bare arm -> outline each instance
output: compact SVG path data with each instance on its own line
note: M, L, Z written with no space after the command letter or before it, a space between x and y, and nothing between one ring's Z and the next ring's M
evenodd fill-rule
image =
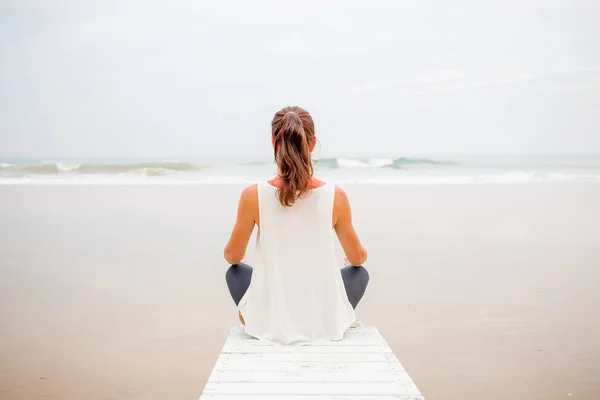
M235 264L240 263L245 255L247 247L255 225L258 220L258 198L257 185L252 185L243 190L239 201L236 221L229 240L224 250L224 256L226 261L230 264Z
M336 188L334 200L334 218L333 225L341 245L348 260L353 266L361 266L367 259L367 252L361 244L352 222L352 216L350 204L346 193L340 188Z

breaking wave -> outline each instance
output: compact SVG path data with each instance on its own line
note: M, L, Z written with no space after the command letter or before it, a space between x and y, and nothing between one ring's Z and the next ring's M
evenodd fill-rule
M50 175L75 173L80 174L125 174L130 173L151 176L157 176L164 175L173 171L198 171L203 167L196 164L184 162L157 162L122 164L71 163L53 161L51 162L44 162L37 164L26 165L0 164L0 170L3 175Z
M318 159L315 164L319 168L328 168L332 169L343 168L385 168L404 169L412 167L425 167L446 166L459 165L459 163L452 161L447 161L435 160L424 158L410 158L402 157L397 159L389 158L330 158Z

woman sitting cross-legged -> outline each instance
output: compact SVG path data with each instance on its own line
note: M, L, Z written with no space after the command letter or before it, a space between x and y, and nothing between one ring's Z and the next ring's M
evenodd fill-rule
M311 155L316 143L314 123L308 112L299 107L287 107L277 112L272 122L272 143L278 174L273 179L250 186L243 190L240 198L235 225L224 252L225 258L231 266L226 273L226 280L246 333L258 339L281 344L304 344L318 341L341 340L346 329L355 321L354 309L364 294L369 278L367 270L362 266L367 258L367 252L362 246L354 229L349 201L345 192L331 183L322 181L314 176ZM255 225L258 226L255 263L252 267L242 262ZM334 231L346 255L346 266L340 269L334 251Z

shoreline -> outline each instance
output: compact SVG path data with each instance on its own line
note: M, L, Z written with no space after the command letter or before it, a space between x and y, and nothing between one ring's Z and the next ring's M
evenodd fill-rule
M214 180L191 180L169 179L161 180L157 179L119 180L105 180L101 179L95 180L78 181L74 179L62 179L51 178L46 181L42 179L27 181L9 179L0 179L0 186L130 186L208 186L249 185L259 183L263 180L222 180L218 178ZM493 181L477 180L470 177L467 177L451 181L441 179L436 181L428 180L420 181L416 179L412 180L380 181L366 180L362 181L352 180L335 180L323 178L323 180L340 185L381 186L467 186L490 185L517 185L538 184L542 185L565 184L600 184L600 178L552 180L535 179L529 180L499 180ZM264 177L265 182L272 177Z

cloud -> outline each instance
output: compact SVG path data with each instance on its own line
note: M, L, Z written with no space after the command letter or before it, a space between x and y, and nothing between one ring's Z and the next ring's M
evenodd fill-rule
M589 87L595 85L594 80L600 76L600 67L591 66L565 71L546 72L493 71L480 71L438 70L416 72L412 74L404 74L400 77L395 79L378 81L357 85L348 89L348 95L365 95L379 91L399 91L404 95L410 95L431 94L452 91L457 91L475 88L493 87L535 82L541 82L547 85L552 85L564 78L583 77L583 84Z
M423 0L418 2L341 0L289 2L258 0L252 2L176 0L168 3L156 0L68 0L59 4L43 0L1 1L0 25L0 153L21 155L50 152L63 155L96 154L177 154L195 151L210 154L257 151L260 134L277 108L287 104L304 104L314 112L328 147L356 153L377 151L377 145L400 146L408 152L426 152L434 143L448 152L501 150L507 152L521 150L519 137L532 137L528 145L537 151L544 135L565 136L564 149L600 148L593 134L600 129L598 79L600 60L600 22L595 4L582 0L567 2L538 0L493 2ZM558 118L585 120L569 138L559 130ZM360 141L367 130L374 143ZM399 136L398 132L420 132L416 135ZM444 135L452 129L452 141ZM484 110L473 116L472 109Z

